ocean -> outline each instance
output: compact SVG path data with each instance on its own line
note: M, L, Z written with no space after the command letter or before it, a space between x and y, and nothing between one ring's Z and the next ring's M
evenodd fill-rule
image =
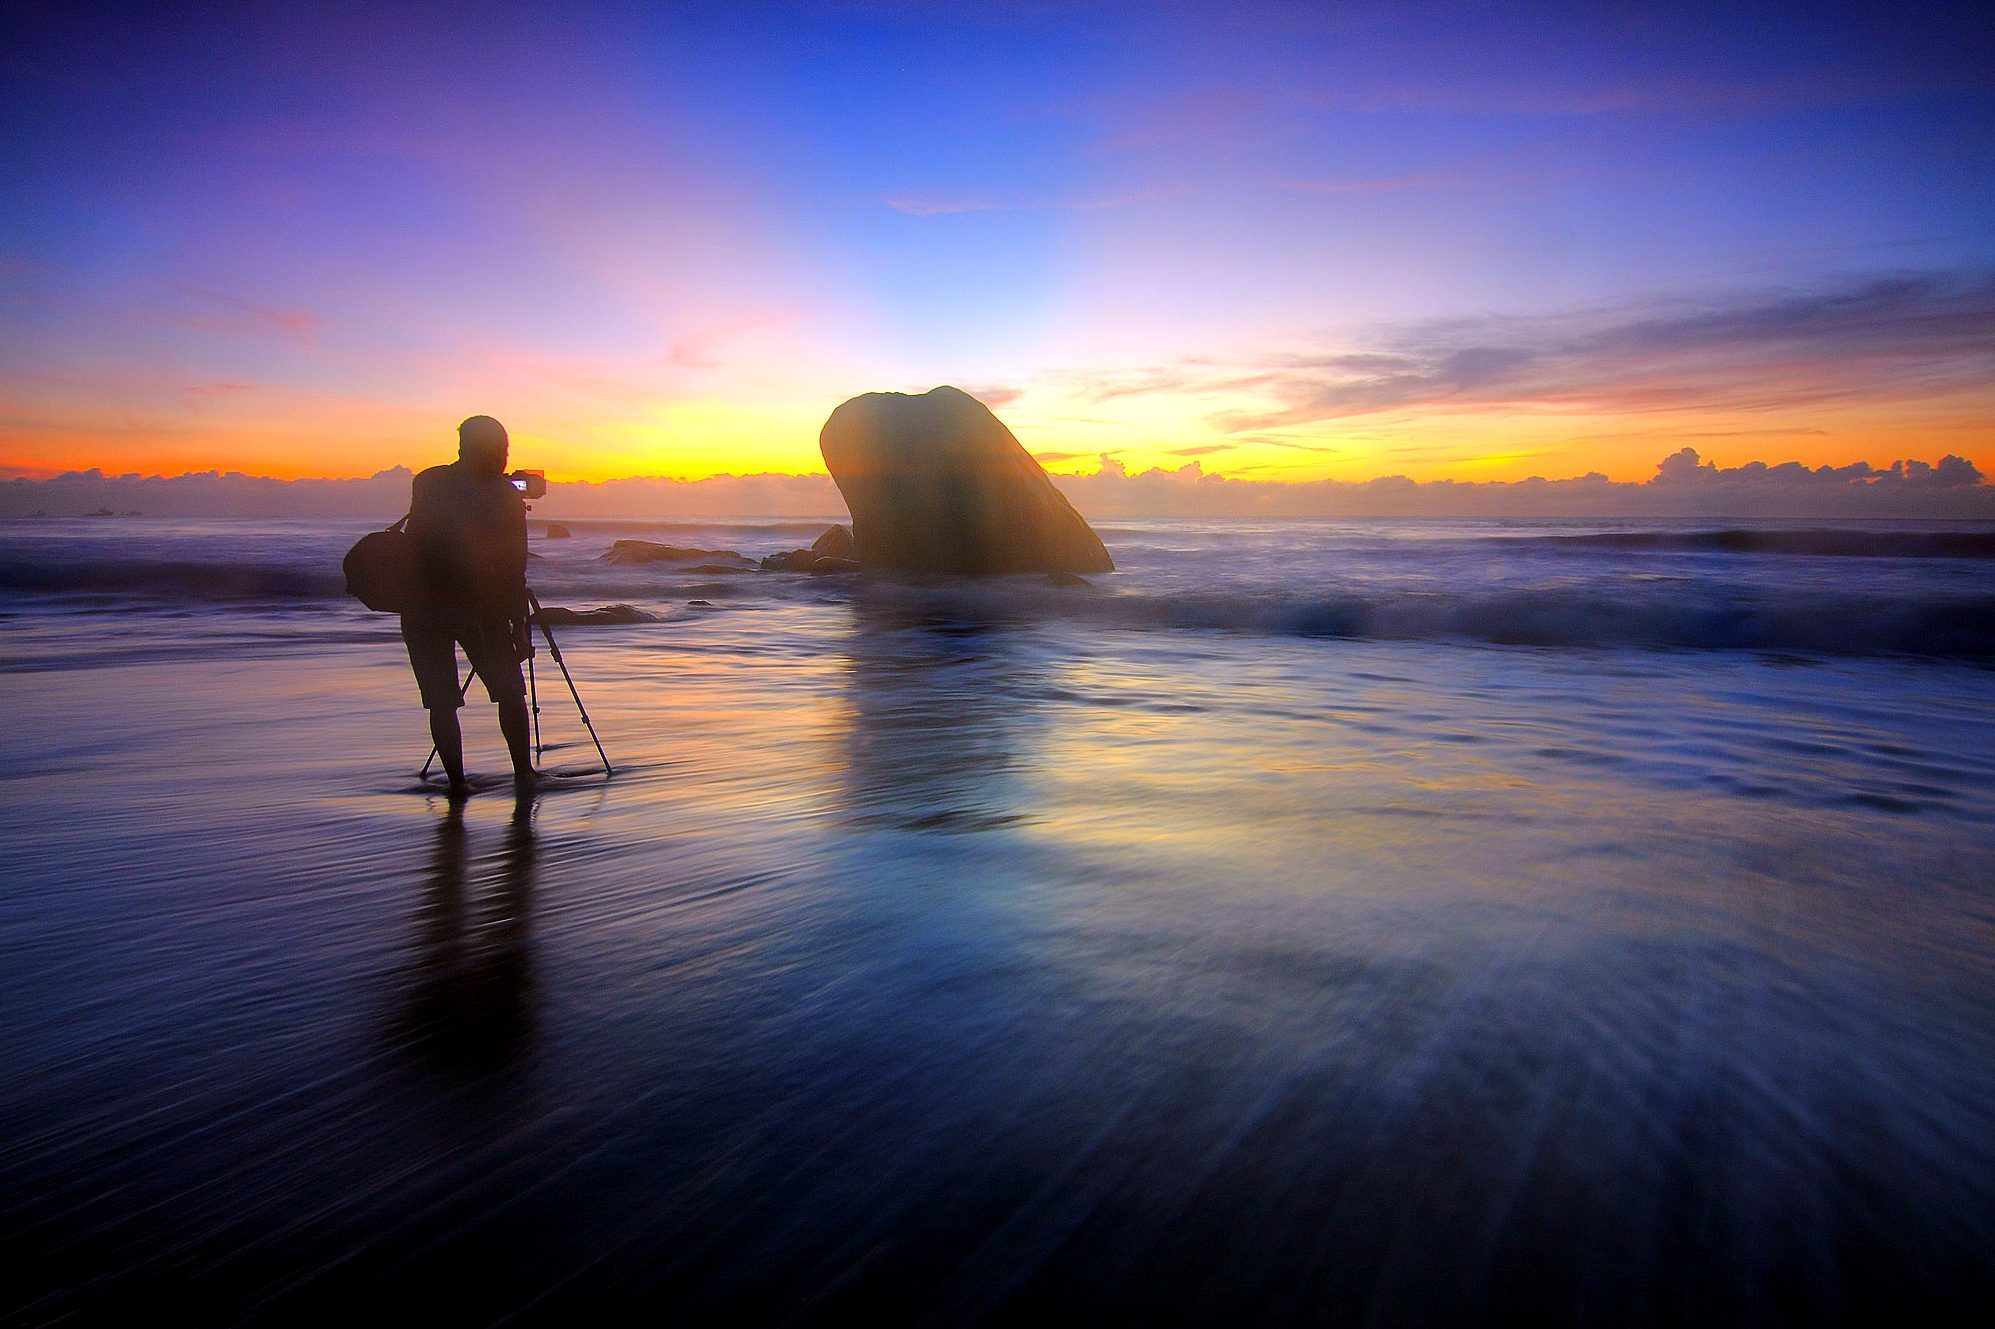
M13 724L0 819L0 1246L16 1256L0 1319L34 1323L143 1305L255 1320L414 1297L469 1322L653 1309L733 1322L1005 1323L1063 1313L1171 1322L1412 1324L1528 1317L1614 1324L1859 1322L1982 1304L1995 1281L1995 528L1927 523L1132 520L1096 523L1119 568L1080 584L708 571L715 559L615 566L600 557L619 538L760 556L809 544L823 521L567 522L572 538L535 537L531 578L546 605L634 605L656 621L557 629L564 658L617 774L606 780L555 662L534 661L551 789L516 804L489 706L466 707L466 752L481 792L457 806L415 775L429 744L394 622L344 597L338 561L365 523L48 519L0 523L0 667Z

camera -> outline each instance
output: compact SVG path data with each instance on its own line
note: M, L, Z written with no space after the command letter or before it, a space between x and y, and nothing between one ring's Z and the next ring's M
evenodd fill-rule
M518 469L510 473L507 478L511 485L529 500L537 500L543 498L547 491L547 483L543 470Z

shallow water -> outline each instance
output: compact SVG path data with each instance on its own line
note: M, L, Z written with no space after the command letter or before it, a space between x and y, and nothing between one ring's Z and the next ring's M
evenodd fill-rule
M943 1324L1090 1311L1113 1319L1413 1323L1515 1314L1622 1323L1869 1319L1979 1301L1995 1282L1995 910L1989 902L1995 677L1980 658L1845 636L1820 649L1490 643L1488 632L1302 634L1264 616L1188 621L1187 596L1287 604L1338 596L1549 594L1559 568L1586 594L1618 577L1672 576L1681 605L1795 594L1986 599L1986 560L1709 552L1491 548L1545 531L1341 527L1300 541L1293 568L1338 569L1336 587L1280 571L1275 525L1104 531L1124 569L1090 590L759 577L696 581L662 568L602 569L589 554L626 530L585 530L535 570L547 600L641 602L666 622L563 632L564 651L619 774L607 782L545 656L539 683L556 787L524 807L494 790L456 811L412 777L426 744L392 621L265 590L222 601L159 592L158 564L225 563L254 543L264 566L317 576L354 533L282 527L169 528L142 560L110 535L6 532L5 682L18 734L0 813L10 864L0 911L0 1238L28 1269L0 1311L31 1322L145 1302L289 1319L341 1302L451 1290L450 1315L472 1321L646 1305L769 1322L858 1310ZM22 584L39 567L148 563L120 589ZM473 768L504 765L489 707L465 712ZM743 524L730 532L749 554L806 542L810 533Z

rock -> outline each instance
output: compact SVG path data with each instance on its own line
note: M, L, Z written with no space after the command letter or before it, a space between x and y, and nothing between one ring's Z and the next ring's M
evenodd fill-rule
M823 557L838 559L851 559L855 557L853 536L850 530L842 525L834 525L828 529L813 542L810 550Z
M753 565L748 565L745 560L743 565L725 564L703 564L695 565L687 569L688 572L715 575L736 575L745 573L751 570Z
M572 538L572 533L570 529L562 524L554 522L546 522L543 531L543 538L550 539L565 539Z
M953 573L1106 572L1115 566L1099 539L1007 429L983 404L955 387L942 386L921 395L869 393L847 401L832 413L821 432L820 451L853 516L854 555L863 563L919 571Z
M851 573L863 570L863 564L856 560L848 558L818 557L806 570L812 575L826 575Z
M703 599L694 599L686 602L688 607L712 608L714 607L710 601Z
M657 616L626 604L617 604L584 611L580 611L558 606L542 606L535 621L551 626L590 626L647 623L659 621Z
M733 551L716 551L682 547L642 540L616 540L600 558L605 561L621 565L642 564L656 562L700 562L709 564L728 563L736 567L745 568L754 566L752 561Z
M765 571L794 572L808 572L820 556L808 548L770 555L761 560L760 568Z
M1093 584L1083 577L1069 572L1052 572L1045 577L1045 581L1052 586L1067 588L1075 587L1092 588Z

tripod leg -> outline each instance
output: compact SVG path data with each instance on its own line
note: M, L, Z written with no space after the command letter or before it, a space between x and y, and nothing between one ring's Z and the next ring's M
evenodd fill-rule
M460 689L459 702L463 702L473 681L476 677L476 670L474 666L467 674ZM426 780L431 766L439 754L437 749L434 745L419 774L419 779Z
M595 731L592 723L550 628L540 617L540 607L537 597L531 597L531 606L534 612L534 621L538 623L551 655L559 668L568 686L582 720L603 763L606 775L613 775L614 771Z
M530 653L526 660L530 695L533 730L534 754L537 765L544 752L540 729L540 711L537 694L537 683L534 673L533 658Z

